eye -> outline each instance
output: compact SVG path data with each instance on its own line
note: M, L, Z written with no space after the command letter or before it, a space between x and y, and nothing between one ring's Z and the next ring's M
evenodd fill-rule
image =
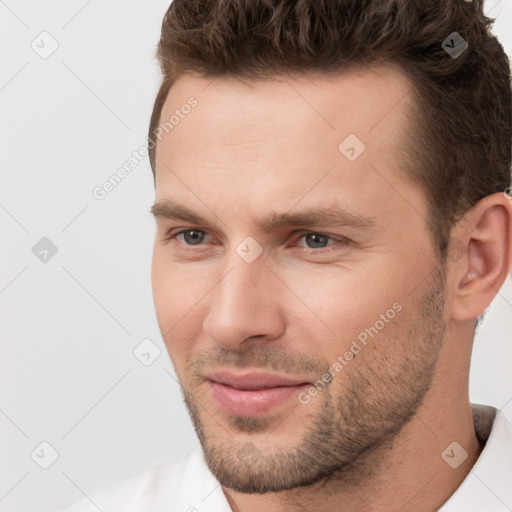
M186 229L188 230L183 230L173 235L168 238L177 238L182 237L180 241L186 245L200 245L204 240L207 235L206 231L195 229Z
M304 232L295 243L296 246L306 248L303 250L315 253L323 253L322 249L329 249L329 247L337 244L345 245L350 242L342 237L333 237L325 234L313 232ZM200 229L191 228L184 229L175 233L170 232L165 240L169 241L173 240L185 247L201 246L208 242L208 237L212 237L205 231Z
M316 249L325 247L330 237L323 235L315 233L308 233L304 235L298 240L304 239L305 244L310 248L314 248Z
M342 241L326 235L318 233L310 232L311 233L306 233L301 236L299 240L305 239L306 246L310 249L321 249L333 244L327 242L331 241L335 242L338 241ZM296 245L304 246L300 244Z

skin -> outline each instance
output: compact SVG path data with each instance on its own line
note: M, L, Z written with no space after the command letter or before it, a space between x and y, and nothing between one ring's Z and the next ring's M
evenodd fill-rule
M208 79L186 74L172 86L160 119L167 119L193 95L199 104L159 141L156 154L156 203L167 200L186 206L205 220L193 222L158 215L152 267L153 293L158 322L210 469L217 477L233 510L244 512L260 510L435 511L450 497L466 476L482 450L474 433L468 393L469 369L475 318L486 309L503 283L511 266L512 201L500 192L484 198L453 228L452 237L464 249L457 259L440 266L427 227L427 198L400 167L401 136L407 131L406 111L411 108L410 83L398 68L388 65L330 76L280 77L250 86L232 78ZM220 368L270 370L314 383L331 367L331 381L306 404L293 397L260 417L228 416L213 400L204 372ZM259 224L273 212L295 212L314 207L331 209L336 205L373 221L372 226L322 224L279 227L268 232ZM334 362L349 350L353 341L398 302L401 308L340 371L332 370ZM355 161L349 161L337 147L352 132L367 146ZM454 470L440 456L454 440L468 453L468 458ZM235 249L248 237L255 239L263 251L252 263L246 263Z

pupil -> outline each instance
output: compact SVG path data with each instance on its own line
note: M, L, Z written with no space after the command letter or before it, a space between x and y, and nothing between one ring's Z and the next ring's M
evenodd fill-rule
M187 243L191 245L194 245L201 242L202 240L201 232L198 230L189 230L184 233L184 238ZM190 234L194 234L194 236L189 236Z
M315 247L313 248L319 248L318 243L319 243L321 247L325 247L324 241L326 243L328 238L324 235L314 234L308 234L306 239L310 241L314 241L312 243Z

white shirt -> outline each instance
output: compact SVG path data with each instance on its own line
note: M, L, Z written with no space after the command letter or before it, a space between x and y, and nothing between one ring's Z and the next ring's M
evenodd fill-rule
M63 512L118 512L232 512L220 484L209 470L204 460L202 449L198 448L189 455L175 461L154 466L145 472L122 482L96 492L72 505ZM461 485L441 508L438 512L510 512L512 508L512 426L504 415L494 407L476 404L472 404L474 424L477 435L485 444L480 456Z

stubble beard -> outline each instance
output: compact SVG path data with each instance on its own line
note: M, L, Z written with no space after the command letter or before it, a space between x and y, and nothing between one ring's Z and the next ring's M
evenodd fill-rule
M203 450L205 460L210 470L223 487L242 493L257 493L282 492L333 478L355 483L358 465L378 465L378 460L372 461L372 452L395 438L416 413L433 380L437 360L446 329L444 317L445 279L444 268L437 268L418 300L416 309L400 320L399 330L381 332L371 343L384 345L393 337L393 353L387 353L380 347L366 347L342 371L342 377L336 377L307 406L296 402L292 407L302 408L310 426L298 425L305 430L295 447L271 446L273 432L286 424L285 412L279 420L271 416L257 417L212 416L205 410L209 404L201 405L200 398L182 388L184 399ZM264 448L255 441L247 440L250 433L267 435ZM337 378L340 383L337 389L334 385Z

